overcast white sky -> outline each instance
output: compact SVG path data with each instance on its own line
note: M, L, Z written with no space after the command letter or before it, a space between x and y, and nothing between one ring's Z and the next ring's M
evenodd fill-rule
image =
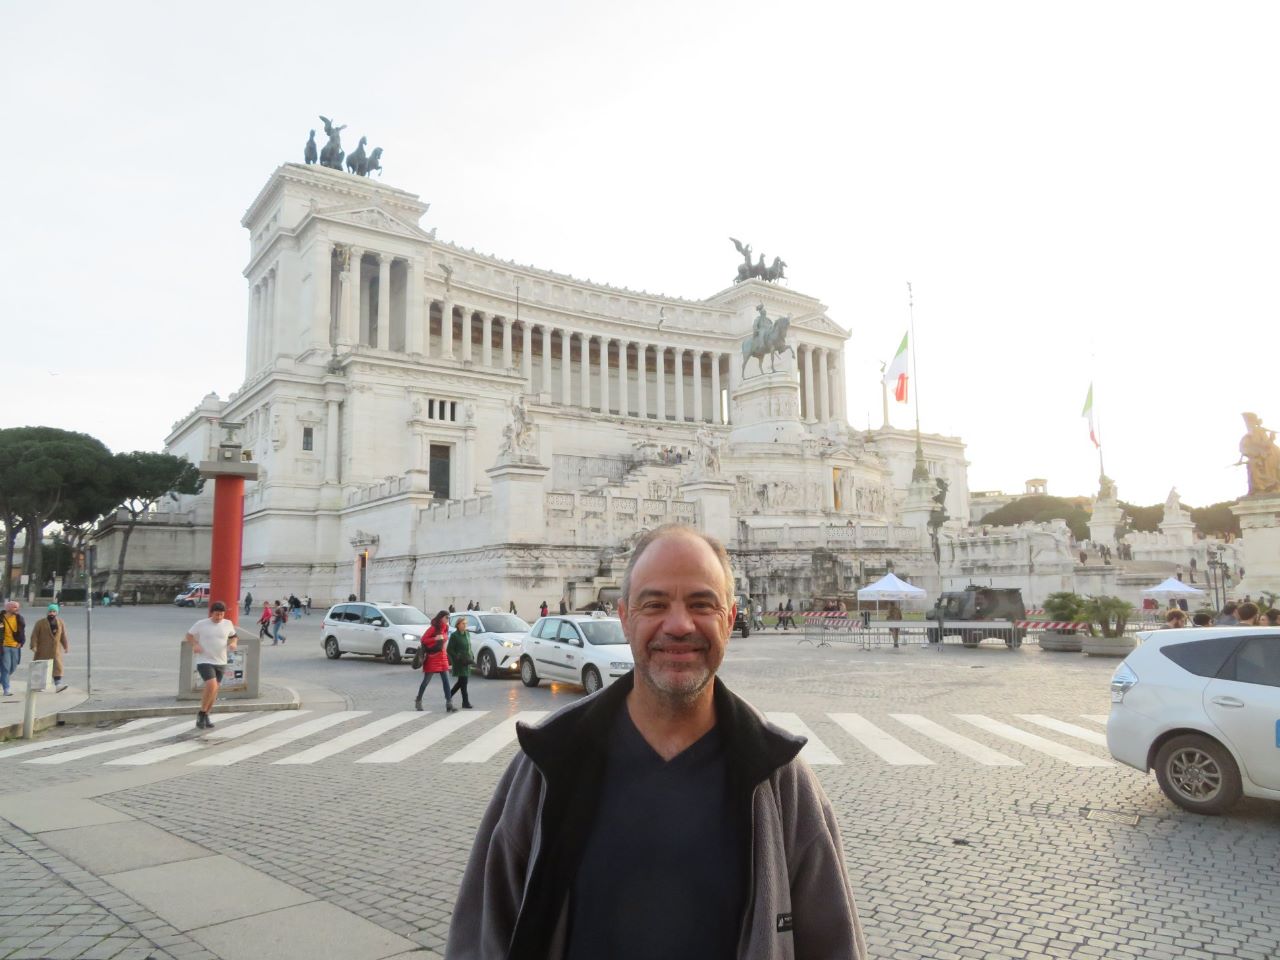
M739 261L730 234L789 262L790 286L821 299L852 336L847 348L850 422L880 424L879 364L891 357L907 324L905 281L914 283L922 427L967 441L971 489L1021 490L1025 478L1047 477L1052 494L1095 491L1098 464L1080 411L1092 377L1108 470L1127 501L1162 502L1172 484L1194 506L1244 494L1237 449L1245 409L1280 427L1275 357L1280 204L1278 8L1271 3L1041 2L538 2L218 3L0 3L0 68L8 190L0 281L5 350L0 426L46 424L93 433L114 450L159 448L171 425L211 389L226 397L243 379L247 241L238 219L278 163L297 160L320 112L384 148L385 180L433 203L423 225L443 238L517 261L631 288L701 299L728 285ZM909 426L910 409L896 405L894 423Z

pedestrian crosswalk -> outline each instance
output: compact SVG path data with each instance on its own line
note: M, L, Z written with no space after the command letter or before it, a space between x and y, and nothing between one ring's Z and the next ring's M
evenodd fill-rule
M449 764L504 763L515 751L518 724L536 724L549 715L547 711L496 712L476 709L442 715L432 711L400 711L378 715L366 709L319 713L305 709L293 711L215 714L216 729L199 733L190 719L148 718L130 721L112 730L102 730L0 749L0 762L49 765L91 761L110 766L138 767L175 762L197 767L228 767L257 760L273 765L442 763ZM926 715L890 712L873 716L847 712L819 713L767 712L769 722L808 739L801 755L814 767L878 764L894 767L943 767L956 764L1016 768L1047 762L1075 768L1115 767L1106 750L1105 715L1016 714L999 717L968 713Z

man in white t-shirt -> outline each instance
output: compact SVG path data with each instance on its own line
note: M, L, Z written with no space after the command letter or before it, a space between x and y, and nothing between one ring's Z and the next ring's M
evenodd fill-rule
M208 717L215 702L224 671L228 663L228 655L236 650L237 642L235 625L226 618L226 605L221 601L215 601L210 608L210 616L195 623L185 636L184 642L192 644L196 668L204 683L201 708L196 721L197 729L213 729L214 725Z

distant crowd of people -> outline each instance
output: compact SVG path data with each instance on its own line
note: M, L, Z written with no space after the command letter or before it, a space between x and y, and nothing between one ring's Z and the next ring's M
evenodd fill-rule
M1247 598L1241 602L1227 602L1216 615L1204 609L1191 614L1184 608L1172 603L1165 615L1165 629L1177 629L1189 627L1232 626L1280 626L1280 609L1271 607L1263 611L1258 604Z
M286 642L286 637L283 631L291 616L295 618L308 615L312 608L312 599L310 595L300 597L290 594L285 600L264 601L258 621L260 639L272 638L272 645L282 644ZM249 613L253 605L252 592L246 592L243 602L245 613Z

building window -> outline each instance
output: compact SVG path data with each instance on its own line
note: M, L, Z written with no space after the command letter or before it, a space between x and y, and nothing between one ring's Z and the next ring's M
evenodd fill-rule
M436 500L450 500L451 450L451 445L435 444L430 444L429 451L429 488Z
M308 452L313 451L314 447L313 431L313 427L304 427L302 438L302 450Z

